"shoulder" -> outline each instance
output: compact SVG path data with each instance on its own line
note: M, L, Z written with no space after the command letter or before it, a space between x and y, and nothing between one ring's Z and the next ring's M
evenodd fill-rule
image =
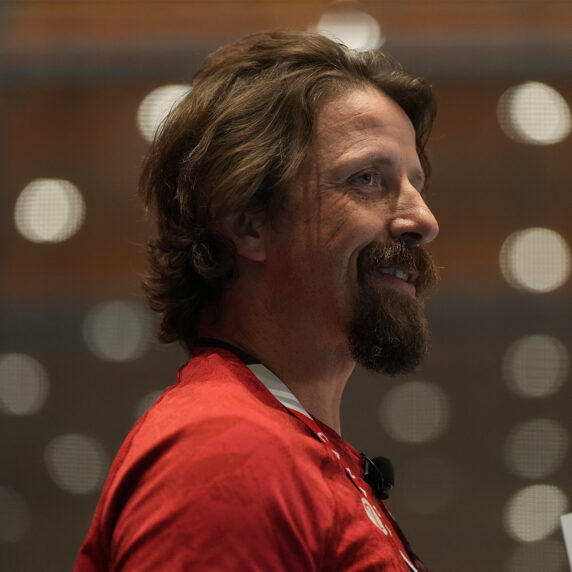
M321 469L324 462L324 446L280 404L241 362L218 354L209 354L203 359L194 359L180 372L177 385L170 387L132 430L114 463L110 476L114 489L120 488L122 483L128 482L133 495L142 494L142 490L151 487L154 492L181 482L181 487L171 493L175 496L193 494L200 489L206 494L222 493L230 487L238 495L274 495L279 488L281 493L293 493L307 487L325 490Z
M133 429L131 437L135 445L144 447L164 440L169 447L177 447L183 445L192 451L190 457L221 448L227 451L240 450L253 452L259 447L265 450L275 448L300 446L300 442L307 442L305 431L244 364L231 355L217 353L200 354L179 371L176 385L167 389L159 399Z
M300 569L311 569L306 563L320 559L335 517L335 502L321 472L324 454L323 444L309 434L303 425L278 403L241 363L230 366L210 362L198 364L203 371L197 383L196 371L183 370L177 385L170 389L139 423L128 438L116 460L107 484L104 519L116 555L132 551L149 555L140 541L158 527L170 533L163 537L166 544L188 544L185 556L187 564L198 562L196 554L203 551L201 559L207 560L217 538L246 534L249 545L264 544L268 549L266 569L280 569L273 558L293 558L286 553L293 546L299 546ZM203 383L205 372L210 383Z

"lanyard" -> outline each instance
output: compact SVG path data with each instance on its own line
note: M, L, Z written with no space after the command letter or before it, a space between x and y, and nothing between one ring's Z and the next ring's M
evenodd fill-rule
M419 572L406 555L405 549L401 546L401 542L396 539L391 525L382 514L374 500L369 497L366 484L361 477L357 476L345 462L332 443L320 428L314 419L290 390L281 380L263 365L259 363L246 365L258 379L287 410L307 426L315 437L324 444L330 457L334 458L340 465L360 494L364 509L370 519L384 534L392 539L406 564L412 572Z

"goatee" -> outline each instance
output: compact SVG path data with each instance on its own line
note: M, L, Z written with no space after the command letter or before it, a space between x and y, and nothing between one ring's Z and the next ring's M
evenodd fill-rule
M349 325L349 344L352 355L356 362L366 368L375 372L390 374L405 373L412 371L419 365L427 350L428 342L428 328L424 313L423 300L438 281L438 271L431 257L422 247L408 245L402 242L395 242L389 245L372 244L361 252L358 259L359 292L355 317ZM389 288L380 289L375 277L385 268L393 268L418 272L415 297Z

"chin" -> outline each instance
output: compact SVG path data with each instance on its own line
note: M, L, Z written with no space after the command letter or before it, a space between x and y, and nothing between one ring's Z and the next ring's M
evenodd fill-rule
M360 294L356 316L349 325L348 343L352 356L357 363L371 371L393 375L409 373L415 370L422 361L427 351L428 341L428 329L422 305L419 300L395 291L386 291L382 294L372 289Z

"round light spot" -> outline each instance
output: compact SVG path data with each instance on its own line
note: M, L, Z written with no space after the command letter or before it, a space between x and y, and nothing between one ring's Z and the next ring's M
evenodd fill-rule
M80 228L85 218L85 203L79 190L69 181L58 179L38 179L29 183L21 192L15 204L14 217L16 227L20 234L30 241L38 243L55 243L64 241L74 235Z
M381 404L380 411L380 421L387 433L399 441L410 443L419 443L429 441L437 437L444 429L448 422L450 409L448 399L442 390L435 385L420 381L414 381L398 385L388 392Z
M555 421L548 419L534 419L525 422L515 427L508 436L504 448L504 456L507 467L518 476L530 479L536 479L548 476L559 468L565 457L568 449L569 441L568 433L564 427Z
M137 113L137 124L141 134L148 142L152 141L156 132L173 107L189 92L191 86L187 85L176 84L174 85L167 85L159 87L150 92L143 100L139 106Z
M21 541L25 536L29 527L29 511L26 503L21 494L8 487L0 486L0 541L13 543Z
M571 259L569 248L564 238L553 230L535 227L512 233L504 242L501 248L499 259L501 271L507 282L513 287L520 290L536 293L544 293L552 291L563 285L568 279L570 275Z
M566 348L558 339L547 335L532 335L517 339L507 350L503 359L502 368L503 376L509 388L517 395L536 398L549 396L557 392L565 382L569 371L569 356Z
M564 547L561 542L551 539L535 542L521 544L515 548L509 560L507 568L507 572L560 572L564 570L566 565L566 556Z
M507 504L504 511L504 524L506 532L515 540L527 542L533 542L544 539L558 529L560 516L566 512L568 501L566 495L557 486L538 484L526 487L514 494Z
M382 36L378 22L370 15L361 11L337 10L333 10L324 13L319 20L315 30L319 33L341 43L345 44L348 48L358 50L366 50L375 49L381 46L386 38Z
M553 88L543 83L530 81L511 88L504 92L500 97L497 110L498 119L502 129L509 137L518 142L537 145L547 145L560 142L567 137L571 129L571 117L570 110L564 98Z
M106 452L101 444L95 439L86 435L70 433L56 437L49 443L45 451L45 460L48 472L55 483L65 491L75 494L85 494L97 491L103 482L108 463Z
M402 498L412 512L425 515L434 514L445 509L454 503L458 499L462 488L460 475L458 470L449 460L432 456L418 458L404 468L403 474L396 477L396 484L402 492Z
M147 410L153 405L162 394L164 392L161 390L156 390L148 393L138 402L135 413L135 419L137 420L144 415Z
M49 387L48 375L42 365L35 359L27 355L18 353L0 355L0 410L6 413L14 415L27 415L35 413L41 409L47 398Z
M138 304L128 301L115 300L99 304L90 310L86 316L83 326L84 338L89 349L99 358L109 361L131 361L139 358L146 352L151 343L150 320L148 313Z

